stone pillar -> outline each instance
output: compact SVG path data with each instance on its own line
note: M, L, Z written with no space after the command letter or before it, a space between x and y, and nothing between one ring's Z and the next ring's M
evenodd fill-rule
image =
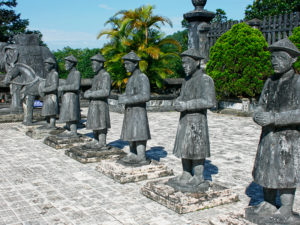
M246 22L248 25L255 29L256 29L260 30L261 24L262 26L262 21L258 19L255 18L251 20Z
M188 40L188 48L196 49L200 51L200 54L204 56L205 58L204 62L208 61L209 52L208 33L210 28L210 24L211 20L215 17L215 13L205 10L204 7L206 4L207 0L192 0L193 5L196 6L194 10L184 14L184 18L188 21L189 25Z

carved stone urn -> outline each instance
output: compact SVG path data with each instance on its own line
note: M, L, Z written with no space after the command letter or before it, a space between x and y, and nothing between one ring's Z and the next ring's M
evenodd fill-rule
M203 10L203 9L206 4L207 0L192 0L193 5L195 6L195 10Z

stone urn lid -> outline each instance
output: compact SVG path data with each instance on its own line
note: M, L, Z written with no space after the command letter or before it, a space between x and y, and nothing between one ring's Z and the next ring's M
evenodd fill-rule
M193 5L195 6L195 10L200 10L200 11L204 9L204 7L206 4L207 0L192 0Z

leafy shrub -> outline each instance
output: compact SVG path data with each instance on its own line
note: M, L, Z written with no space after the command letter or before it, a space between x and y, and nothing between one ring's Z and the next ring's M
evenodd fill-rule
M214 46L210 50L210 59L205 70L214 80L218 98L254 97L258 96L261 92L264 80L272 74L272 70L270 54L268 50L268 45L262 34L259 30L252 28L244 23L240 23L232 27L232 29L225 33L219 38Z
M299 50L300 48L300 27L296 27L293 31L293 33L289 38L296 46ZM300 71L300 56L294 65L295 70L299 73Z
M98 53L99 53L99 49L73 49L69 47L66 47L61 50L60 50L53 52L57 60L59 77L62 78L66 78L69 72L65 70L65 62L64 58L72 54L78 60L77 69L81 72L82 78L91 78L95 75L93 71L92 72L91 62L90 58Z

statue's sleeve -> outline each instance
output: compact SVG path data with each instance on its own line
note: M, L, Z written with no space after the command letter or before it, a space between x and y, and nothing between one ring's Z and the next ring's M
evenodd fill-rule
M178 102L182 101L183 97L183 89L184 91L186 81L184 80L181 86L181 88L179 96L176 98L175 103Z
M139 76L138 80L138 84L139 86L137 88L138 91L137 94L130 96L126 96L127 98L126 104L133 104L144 103L150 100L150 85L148 77L144 74L143 74Z
M275 126L281 126L296 125L300 125L300 84L300 80L299 78L297 79L296 88L293 89L295 90L288 90L291 91L295 91L295 95L294 93L295 99L294 104L297 104L297 109L293 110L286 111L275 113ZM295 75L298 76L300 75Z
M200 91L199 98L194 99L187 101L186 106L187 104L187 110L190 111L197 111L197 110L213 108L216 104L216 99L214 83L212 79L208 76L207 76L202 79L201 84L199 84L201 87Z
M260 96L258 104L254 111L254 115L256 113L262 112L266 112L266 108L267 100L266 92L268 88L270 82L270 78L269 80L268 78L264 85Z
M62 86L64 92L65 91L78 91L80 90L81 76L81 75L79 71L75 71L73 77L74 75L72 82L70 84L68 83Z
M110 92L111 88L111 79L109 74L107 73L105 73L102 80L100 82L104 83L102 85L102 89L93 91L91 89L91 94L92 98L105 98L109 97Z
M58 74L59 73L55 72L51 74L51 85L47 87L44 87L43 90L46 94L47 93L56 91L59 83L59 79Z

